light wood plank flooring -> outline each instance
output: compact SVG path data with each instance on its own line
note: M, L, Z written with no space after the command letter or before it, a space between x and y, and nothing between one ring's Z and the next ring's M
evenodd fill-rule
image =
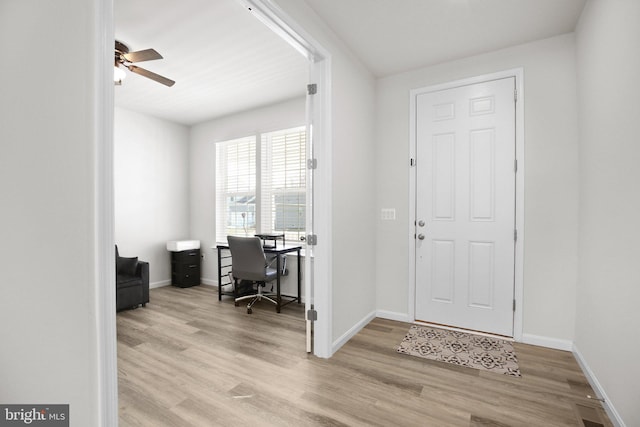
M305 353L303 307L292 304L277 314L271 303L258 303L250 316L242 306L235 308L231 298L218 302L216 288L205 286L184 289L168 287L151 290L151 302L144 308L117 313L120 426L496 426L611 426L599 404L584 397L593 393L571 353L520 344L515 345L523 378L515 378L399 354L395 350L411 325L376 318L330 359L319 359Z

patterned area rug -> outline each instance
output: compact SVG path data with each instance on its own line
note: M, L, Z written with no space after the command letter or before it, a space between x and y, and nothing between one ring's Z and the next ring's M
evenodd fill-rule
M397 351L401 353L437 361L451 363L456 365L478 369L516 377L521 377L516 355L512 344L508 341L456 331L439 329L416 325L412 325Z

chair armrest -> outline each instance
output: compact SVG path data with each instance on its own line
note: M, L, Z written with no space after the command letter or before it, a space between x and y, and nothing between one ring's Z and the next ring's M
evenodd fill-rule
M144 261L138 261L138 263L136 271L136 275L142 279L142 295L143 299L140 303L145 304L149 301L149 263Z
M149 263L144 261L138 261L138 263L136 269L136 276L142 278L144 282L148 283L149 277Z

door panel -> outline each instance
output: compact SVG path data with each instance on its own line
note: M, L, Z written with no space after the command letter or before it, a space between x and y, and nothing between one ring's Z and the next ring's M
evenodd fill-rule
M455 242L451 241L444 241L432 240L433 257L431 265L432 275L432 283L433 283L431 296L433 300L442 303L454 303L455 281L454 283L455 275Z
M433 178L434 180L433 184L434 190L432 198L433 202L433 220L453 220L455 216L455 150L455 134L449 132L448 134L434 135L432 163L434 174Z
M417 234L424 237L416 239L416 320L425 321L509 336L513 335L515 188L515 103L514 99L515 77L502 79L417 95L416 104L416 137L417 171L416 202Z
M471 130L469 139L470 153L469 159L470 163L470 213L471 221L494 221L494 208L495 196L494 179L493 175L494 169L493 160L495 156L494 147L494 143L495 129Z

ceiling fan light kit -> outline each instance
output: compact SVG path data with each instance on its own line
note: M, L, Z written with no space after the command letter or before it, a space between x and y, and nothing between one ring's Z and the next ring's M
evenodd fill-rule
M174 85L175 81L132 64L134 63L152 60L164 59L159 53L153 49L149 49L133 52L129 52L129 48L123 43L116 40L115 43L114 70L114 84L121 85L123 80L126 76L126 72L119 66L122 65L130 71L170 87Z
M121 85L123 80L126 78L126 72L118 66L120 65L116 63L114 67L114 84L117 85Z

